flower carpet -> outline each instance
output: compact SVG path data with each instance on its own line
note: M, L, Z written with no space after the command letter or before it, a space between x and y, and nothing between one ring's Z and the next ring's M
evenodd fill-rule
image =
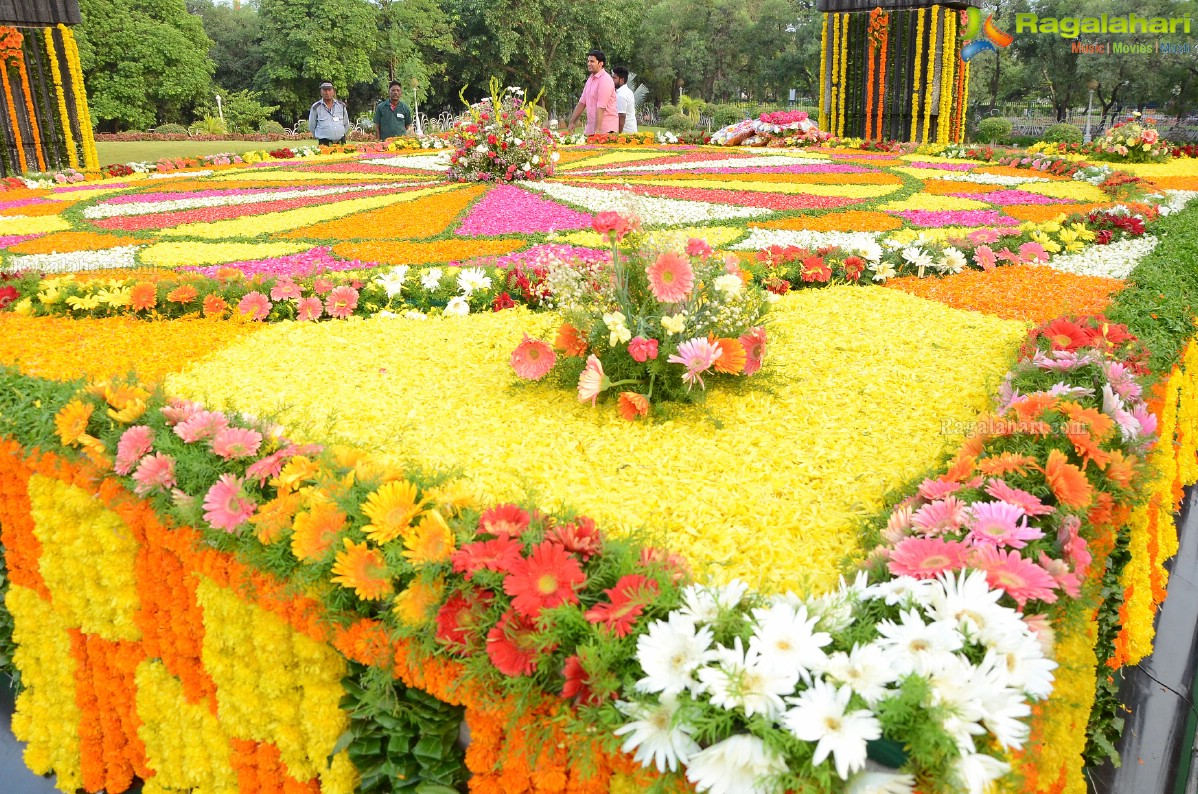
M1198 480L1198 354L1179 330L1174 351L1145 350L1118 316L1167 237L1152 232L1198 188L1193 161L1130 166L1143 188L1128 196L1049 170L917 153L664 146L562 148L551 179L500 184L448 182L446 158L426 150L263 162L0 193L0 365L0 509L16 665L26 682L14 724L36 772L55 771L64 790L123 791L139 776L149 791L405 791L405 780L482 792L745 791L983 790L998 777L1011 791L1082 791L1086 732L1110 730L1095 702L1098 665L1134 663L1151 651L1153 612L1164 597L1172 515L1182 486ZM598 214L636 215L644 248L723 258L734 284L768 293L760 373L702 387L696 404L665 403L640 420L590 405L556 383L515 378L508 356L528 336L553 339L563 263L582 273L611 255ZM902 756L876 766L886 739Z

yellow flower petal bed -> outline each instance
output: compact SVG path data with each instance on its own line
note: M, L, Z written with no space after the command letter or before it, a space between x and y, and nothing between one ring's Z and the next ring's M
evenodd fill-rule
M264 259L308 250L312 244L279 242L271 243L214 243L192 242L162 242L147 247L139 253L142 263L158 267L176 267L210 265L245 260Z
M1081 181L1071 181L1069 182L1049 182L1021 185L1020 189L1030 193L1035 193L1049 197L1078 202L1109 202L1110 198L1106 193L1096 186Z
M893 291L836 287L787 294L772 313L767 377L710 390L706 406L679 410L671 422L629 425L612 410L596 410L553 384L519 384L506 361L525 331L546 337L555 325L553 317L516 310L423 322L376 320L323 326L279 325L167 381L170 393L277 418L287 425L432 468L456 467L488 500L533 500L544 509L566 504L592 517L608 531L645 527L665 533L649 539L683 553L720 581L736 576L764 589L824 589L834 583L840 559L856 552L855 520L879 509L882 494L933 464L952 439L941 435L945 420L971 420L983 406L1025 335L1023 324L960 311Z
M657 150L635 151L622 150L610 152L564 164L559 163L556 170L562 171L633 162L642 160L662 158L663 152Z
M983 201L952 196L937 195L924 193L917 193L900 200L887 202L878 206L876 209L890 211L958 211L988 209L991 205Z
M888 195L898 190L900 185L846 184L778 183L722 179L718 180L705 178L683 179L647 179L637 178L636 185L643 185L682 188L690 187L708 189L774 193L779 194L805 194L823 196L834 196L848 198L875 198ZM622 184L624 179L603 178L590 180L588 182Z
M76 319L64 317L33 318L3 312L0 316L0 363L17 366L25 374L60 380L73 380L80 377L104 378L127 375L133 369L146 382L159 381L166 373L179 371L208 353L262 330L262 325L201 319L150 324L130 318Z
M643 235L647 245L652 247L673 248L684 248L691 237L704 240L710 245L717 248L728 245L743 236L745 232L744 228L730 227L687 227L683 228L650 230ZM610 245L594 231L580 231L567 234L553 235L553 240L577 245L602 249Z
M28 235L62 231L72 228L70 222L59 215L41 216L27 216L26 215L0 217L0 235Z

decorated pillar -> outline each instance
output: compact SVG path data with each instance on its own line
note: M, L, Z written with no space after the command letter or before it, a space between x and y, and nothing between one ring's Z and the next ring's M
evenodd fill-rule
M946 143L963 141L969 72L969 60L962 60L962 51L972 26L966 22L979 14L980 0L963 0L938 4L909 0L888 0L880 4L866 0L818 0L817 7L824 15L821 50L819 127L840 137Z
M0 173L4 176L69 168L97 171L99 166L78 49L70 26L81 22L77 0L0 0L0 130Z

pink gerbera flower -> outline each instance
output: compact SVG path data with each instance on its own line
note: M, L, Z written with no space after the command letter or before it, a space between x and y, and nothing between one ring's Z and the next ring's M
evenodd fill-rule
M928 478L921 483L918 489L920 495L926 499L931 500L937 500L955 492L962 487L961 483L939 479L932 479Z
M598 358L592 354L588 357L586 366L580 376L577 388L579 401L590 400L594 406L598 395L610 386L610 382L605 375L602 364Z
M243 492L243 479L227 473L219 478L208 491L203 501L204 517L212 527L230 532L235 531L255 513L257 504Z
M283 449L273 453L256 461L247 468L246 474L247 480L256 479L261 487L269 479L278 475L281 471L285 463L291 456L289 450Z
M709 244L703 239L693 237L688 239L686 247L686 252L688 256L697 256L705 258L711 255L713 251Z
M266 319L272 307L272 303L267 295L257 291L252 291L245 295L238 304L238 310L241 314L246 315L253 321L261 321Z
M349 285L343 285L333 289L325 300L325 309L332 318L344 319L350 317L357 306L359 295L358 291Z
M966 543L938 538L909 537L898 543L890 554L889 569L893 576L909 576L919 579L930 579L945 571L957 570L964 567L968 549Z
M1048 515L1055 512L1055 508L1046 505L1031 493L1011 487L1004 481L1000 479L994 479L985 488L986 493L997 499L1017 506L1028 516Z
M556 362L556 355L552 348L542 340L530 337L526 332L522 341L512 353L510 359L510 365L520 379L537 380L545 376L554 366Z
M665 252L658 256L655 262L646 269L651 291L657 300L664 303L677 303L685 300L694 284L694 273L688 258L676 252Z
M134 490L137 495L143 496L152 492L157 488L168 489L176 485L175 472L175 461L173 457L162 453L156 453L143 457L132 476L136 484Z
M116 473L122 475L128 475L142 458L151 451L154 437L154 431L150 426L139 425L128 428L122 435L118 442L114 468Z
M967 515L964 502L953 496L948 496L943 500L930 503L919 508L912 516L912 525L920 531L927 535L933 536L956 530L963 526L967 519Z
M202 406L198 403L187 400L173 399L169 405L163 407L161 411L165 419L168 426L173 426L189 419L196 414L203 410Z
M1081 581L1077 573L1071 571L1068 563L1063 560L1051 558L1042 550L1039 555L1040 566L1049 574L1059 588L1072 598L1079 598Z
M1065 560L1071 564L1078 575L1084 577L1092 561L1092 556L1088 549L1088 543L1080 534L1081 520L1075 516L1067 516L1058 530L1057 538Z
M214 437L218 432L227 428L228 422L224 414L220 412L199 411L190 418L174 427L174 432L187 443L191 443L208 438Z
M319 319L323 314L324 310L324 306L321 300L317 297L313 297L302 298L297 304L297 319L301 321L313 321Z
M766 353L766 332L764 328L758 327L752 329L738 338L746 353L746 360L744 368L744 376L750 376L760 370Z
M1027 542L1043 537L1043 532L1035 527L1029 527L1023 510L1016 505L1002 501L994 502L975 503L968 509L972 516L969 522L970 532L967 539L975 544L987 543L1014 548L1023 548Z
M975 261L979 267L988 272L994 270L996 266L996 256L993 250L987 245L979 245L974 250Z
M701 387L706 388L701 377L701 373L709 369L721 356L723 352L719 345L714 343L703 337L698 337L682 343L678 348L676 354L669 357L668 363L675 363L683 365L687 370L681 377L688 385L688 389L697 381Z
M262 434L252 429L240 428L227 428L217 432L213 439L212 446L213 453L226 460L253 456L258 452L262 439Z
M1021 610L1029 600L1038 600L1050 603L1056 602L1055 583L1050 574L1034 562L1023 558L1017 550L1004 550L988 545L974 547L969 563L986 573L988 582L992 588L1003 590L1015 600Z
M1027 242L1020 246L1019 253L1024 262L1047 262L1049 258L1047 251L1040 243L1034 242Z
M313 291L318 295L324 295L332 291L336 285L324 278L316 278L313 284Z
M994 243L1001 237L995 229L985 228L975 230L967 235L968 239L976 244Z
M289 299L299 299L302 295L301 288L289 277L282 277L277 280L270 293L270 298L274 301L279 301Z

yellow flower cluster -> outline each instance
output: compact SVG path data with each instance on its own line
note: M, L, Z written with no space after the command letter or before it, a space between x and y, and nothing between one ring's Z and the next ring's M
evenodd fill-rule
M343 442L439 470L458 468L486 501L535 499L546 510L568 503L611 531L651 528L662 535L649 540L677 550L721 579L737 576L768 589L805 583L817 588L834 584L842 556L855 552L854 520L879 508L882 493L928 467L952 440L942 435L943 419L972 420L1025 334L1022 324L965 312L891 291L837 287L791 293L774 307L765 375L708 392L705 406L680 410L670 422L630 425L612 411L597 411L550 384L518 384L506 360L525 332L545 337L556 324L553 317L516 310L418 322L377 320L343 323L332 329L281 323L256 335L252 344L230 347L167 382L171 393L223 402L263 416L287 406L279 419L290 427L318 427ZM807 363L818 350L819 366ZM886 329L863 335L861 328Z
M14 620L13 638L17 646L12 661L21 672L23 688L18 696L11 726L14 735L27 744L24 755L25 764L37 774L56 774L59 789L72 793L83 785L80 765L79 712L75 697L76 660L72 653L69 625L62 613L31 589L11 584L4 603Z
M29 481L29 494L35 535L42 545L39 568L53 597L54 607L67 625L112 640L138 640L141 636L132 616L140 606L136 586L134 566L138 544L119 517L86 491L56 479L34 474Z
M235 592L202 577L197 588L197 600L203 610L205 628L202 653L205 667L216 684L219 713L226 730L234 737L275 744L291 776L302 781L321 775L323 794L352 794L354 780L346 780L341 764L331 770L326 761L339 737L348 726L348 716L338 707L343 690L340 682L346 671L345 660L331 647L299 633L273 613L241 599Z

